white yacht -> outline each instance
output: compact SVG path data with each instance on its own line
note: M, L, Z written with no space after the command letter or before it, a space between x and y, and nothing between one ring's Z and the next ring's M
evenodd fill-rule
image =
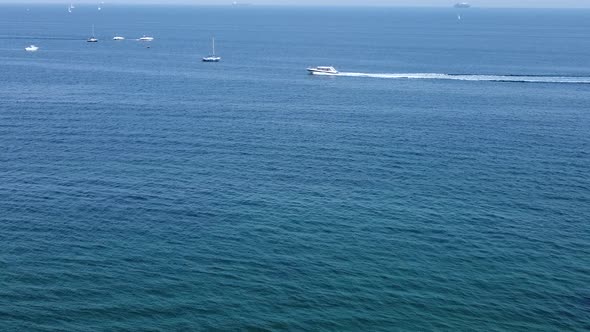
M310 74L329 75L335 75L339 73L334 67L330 66L320 66L316 67L312 67L306 69Z
M92 37L88 38L87 41L88 42L94 43L98 42L98 40L95 36L95 29L93 24L92 27Z
M34 45L31 45L27 47L24 49L28 52L35 52L39 50L39 47L38 47Z
M221 59L221 57L215 55L215 40L213 37L212 42L212 54L202 59L203 62L219 62Z
M139 41L150 42L154 40L154 37L146 36L144 35L143 37L139 38Z
M469 8L472 6L467 2L459 2L461 3L457 3L453 6L456 8Z
M113 40L116 41L120 41L125 40L125 37L120 36L117 36L113 37Z

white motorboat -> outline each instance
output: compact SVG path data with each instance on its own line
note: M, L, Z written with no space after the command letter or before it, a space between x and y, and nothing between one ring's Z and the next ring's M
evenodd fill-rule
M113 40L116 41L120 41L125 40L125 37L120 36L117 36L113 37Z
M27 47L24 49L28 52L35 52L39 50L39 47L38 47L34 45L31 45Z
M154 40L154 37L146 36L144 35L143 37L139 38L139 41L148 42L150 42Z
M340 73L333 67L331 66L319 66L317 67L313 67L307 68L307 70L310 74L325 75L335 75Z
M221 59L221 57L215 55L215 40L213 37L212 42L212 54L202 59L203 62L219 62Z

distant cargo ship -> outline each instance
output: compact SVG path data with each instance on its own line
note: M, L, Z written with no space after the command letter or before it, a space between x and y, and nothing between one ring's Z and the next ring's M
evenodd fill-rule
M465 2L460 2L462 3L458 3L453 6L456 8L469 8L472 6L469 3Z

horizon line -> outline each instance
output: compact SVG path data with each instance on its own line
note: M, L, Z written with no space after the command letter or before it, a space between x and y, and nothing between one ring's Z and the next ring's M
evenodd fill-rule
M327 8L417 8L426 9L430 8L443 9L467 10L488 9L590 9L590 4L585 6L569 6L565 7L561 6L513 6L472 6L471 8L459 9L452 6L434 5L414 5L392 4L341 4L337 5L323 4L267 4L241 3L236 5L229 2L226 4L201 4L177 2L131 3L103 3L102 5L117 7L118 6L136 6L140 7L159 6L174 6L197 7L226 7L243 8L270 7L296 7L303 8L307 7L320 8L318 7ZM62 6L62 2L23 2L12 1L0 3L0 7L8 5L13 6ZM97 5L90 2L84 2L76 4L84 7Z

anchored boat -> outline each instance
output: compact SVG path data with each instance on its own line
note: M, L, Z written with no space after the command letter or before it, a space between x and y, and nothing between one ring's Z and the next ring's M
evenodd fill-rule
M215 55L215 40L216 39L212 38L212 54L202 59L203 62L219 62L221 59L221 57Z
M38 51L39 47L38 47L34 45L31 45L27 47L24 49L28 52L34 52Z

